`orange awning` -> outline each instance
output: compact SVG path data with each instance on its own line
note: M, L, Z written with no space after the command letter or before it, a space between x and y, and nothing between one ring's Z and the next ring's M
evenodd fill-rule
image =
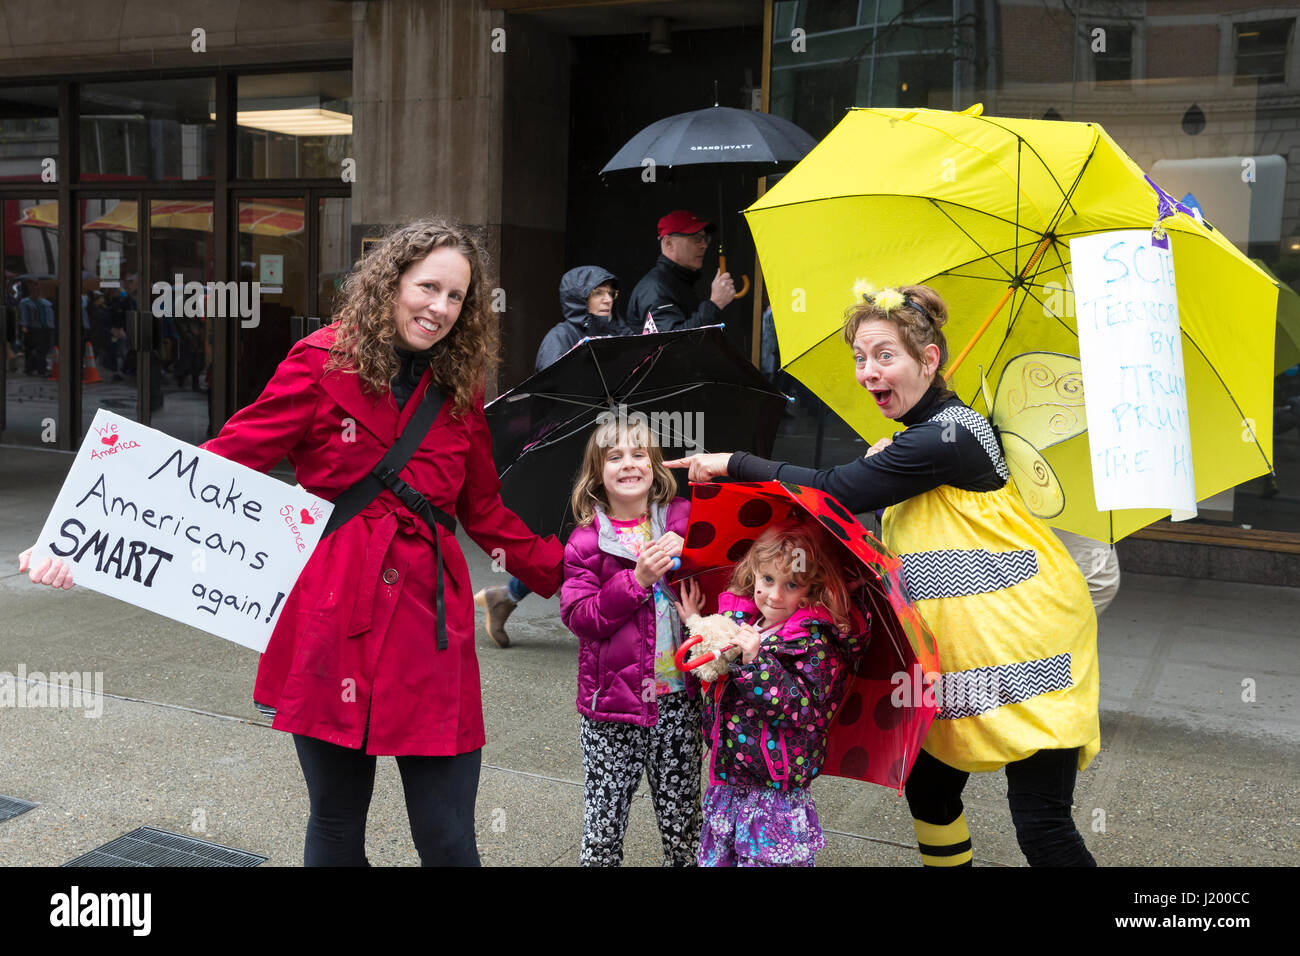
M239 230L243 233L268 236L294 235L304 230L304 214L300 201L293 205L261 200L253 202L242 202L239 207ZM213 203L187 200L153 203L151 213L151 227L212 232ZM139 232L137 202L123 200L106 213L82 227L87 231ZM49 201L25 209L15 225L44 228L58 228L58 203Z

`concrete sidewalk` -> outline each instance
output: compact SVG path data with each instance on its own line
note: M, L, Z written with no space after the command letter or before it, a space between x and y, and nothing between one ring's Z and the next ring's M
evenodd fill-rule
M36 809L0 824L0 864L56 866L143 824L188 834L267 856L271 865L300 865L308 799L290 737L271 730L250 703L256 654L82 588L53 594L16 574L16 554L33 542L72 460L68 454L0 447L0 672L102 672L104 697L98 718L69 707L0 708L0 794L40 803ZM1298 738L1300 734L1300 590L1150 576L1128 567L1119 596L1100 622L1103 752L1077 784L1075 819L1101 865L1294 865L1300 846ZM582 772L575 701L576 641L559 622L558 601L531 596L509 622L514 647L501 651L478 631L488 743L478 801L478 838L485 865L575 865L582 822ZM826 777L813 788L830 844L818 860L823 865L919 865L905 801L882 787ZM973 775L965 794L978 863L1022 866L1006 804L1002 774ZM375 865L416 865L396 764L381 758L368 828L368 854ZM625 843L628 864L655 865L663 859L644 784ZM462 537L475 586L497 583L488 556ZM1254 701L1243 701L1243 684L1254 687Z

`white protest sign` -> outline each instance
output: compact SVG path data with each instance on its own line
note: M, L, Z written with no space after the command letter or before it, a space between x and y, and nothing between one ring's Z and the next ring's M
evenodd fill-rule
M1097 509L1169 508L1175 520L1190 518L1197 513L1174 266L1170 250L1153 246L1148 230L1126 230L1079 237L1070 241L1079 346L1085 387L1085 404Z
M104 593L253 649L264 652L286 598L318 542L334 506L329 501L100 408L40 534L32 556L33 567L53 554L71 565L75 584Z

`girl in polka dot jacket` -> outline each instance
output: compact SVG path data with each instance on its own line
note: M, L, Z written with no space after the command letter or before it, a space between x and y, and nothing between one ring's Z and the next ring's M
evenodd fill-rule
M701 866L810 866L825 843L808 787L824 763L829 725L845 694L849 665L868 637L859 612L850 609L849 593L836 564L829 556L820 530L815 524L787 521L764 531L735 569L728 589L718 597L718 610L742 626L735 645L741 654L719 680L706 686L704 732L712 746L699 857ZM693 585L682 588L684 618L700 610L700 590Z

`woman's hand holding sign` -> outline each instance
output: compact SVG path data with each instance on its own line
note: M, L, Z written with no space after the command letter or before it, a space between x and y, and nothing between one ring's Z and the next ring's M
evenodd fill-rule
M38 567L29 568L33 548L29 548L19 555L19 573L28 572L30 580L34 583L48 585L56 588L71 589L74 585L71 566L57 558L49 558Z

